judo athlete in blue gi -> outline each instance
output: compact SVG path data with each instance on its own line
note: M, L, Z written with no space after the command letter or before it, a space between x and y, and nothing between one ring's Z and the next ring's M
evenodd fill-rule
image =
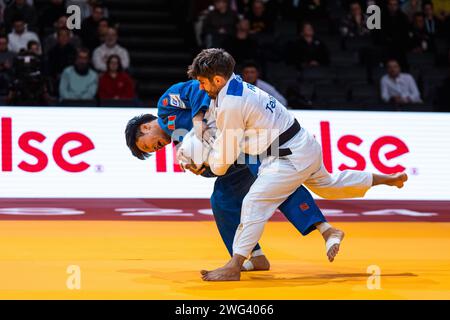
M205 92L199 89L199 82L195 80L174 84L162 95L158 102L158 117L148 114L135 117L129 121L125 132L127 143L133 155L143 160L152 153L162 148L173 140L180 140L176 133L181 131L185 133L193 128L193 120L202 121L204 114L208 109L211 100ZM218 177L215 182L214 189L211 199L211 204L214 217L221 236L230 255L233 255L233 242L236 230L240 223L240 218L242 202L250 187L256 180L259 164L248 164L242 165L233 164L225 175ZM328 223L307 189L301 186L278 208L303 236L318 228L322 235L331 227ZM269 264L258 243L252 252L251 257L243 267L247 270L269 270ZM207 170L200 173L207 178L214 175Z

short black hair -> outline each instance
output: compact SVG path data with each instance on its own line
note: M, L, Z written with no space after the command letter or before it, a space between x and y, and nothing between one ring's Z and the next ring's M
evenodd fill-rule
M260 67L258 63L254 60L245 60L241 65L241 70L244 70L246 68L254 68L258 70L259 72L260 68Z
M199 76L212 80L214 76L218 75L228 79L230 78L234 71L234 68L236 63L233 57L227 52L223 49L217 48L203 49L194 59L192 63L188 68L187 74L190 78L195 79Z
M138 147L136 143L137 139L143 135L144 135L140 128L142 124L148 123L153 121L157 119L157 117L151 114L142 114L135 117L128 121L125 131L126 144L131 151L134 156L141 160L144 160L150 156L150 153L142 152Z

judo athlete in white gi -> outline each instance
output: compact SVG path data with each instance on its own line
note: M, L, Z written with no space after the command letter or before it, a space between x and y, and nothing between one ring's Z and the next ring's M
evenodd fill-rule
M233 73L235 62L231 55L221 49L206 49L199 53L188 70L189 76L200 81L200 89L206 91L212 100L209 110L216 121L217 130L216 139L208 156L208 164L215 175L223 175L242 153L261 157L261 163L256 180L245 197L242 205L241 222L235 236L233 246L233 257L224 267L211 271L201 270L202 278L207 281L232 281L240 280L241 267L262 235L265 224L280 204L302 184L321 197L329 199L363 197L371 186L382 184L394 186L401 188L408 177L405 173L381 175L358 171L346 170L331 176L323 165L321 146L297 121L291 113L275 99L263 91L245 82ZM329 249L337 253L344 234L340 232L331 236L332 241Z

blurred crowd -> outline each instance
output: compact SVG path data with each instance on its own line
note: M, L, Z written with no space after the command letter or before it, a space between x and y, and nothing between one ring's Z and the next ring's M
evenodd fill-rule
M259 82L267 90L279 96L279 91L287 97L279 98L291 107L305 108L313 104L375 103L379 102L400 110L412 105L435 104L436 110L449 109L449 82L448 71L450 56L450 1L446 0L282 0L226 0L204 1L196 1L194 27L197 44L201 47L224 47L235 57L245 80L254 83ZM381 8L381 30L370 30L367 24L368 16L365 9L374 3ZM271 85L258 78L272 81ZM248 73L250 66L254 71Z
M131 100L135 98L134 81L127 71L130 67L130 59L127 49L119 45L117 27L108 17L108 10L100 1L90 0L49 0L45 1L21 0L10 1L0 0L0 95L5 97L6 103L16 105L42 105L62 103L75 104L80 101L92 101L93 105L98 101L121 100ZM68 30L68 17L66 7L75 4L81 6L82 20L81 29Z

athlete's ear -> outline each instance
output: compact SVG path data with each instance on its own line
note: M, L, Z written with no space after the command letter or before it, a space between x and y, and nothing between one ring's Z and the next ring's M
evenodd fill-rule
M217 75L213 77L213 82L215 85L220 87L225 85L227 81L225 78L219 75Z

